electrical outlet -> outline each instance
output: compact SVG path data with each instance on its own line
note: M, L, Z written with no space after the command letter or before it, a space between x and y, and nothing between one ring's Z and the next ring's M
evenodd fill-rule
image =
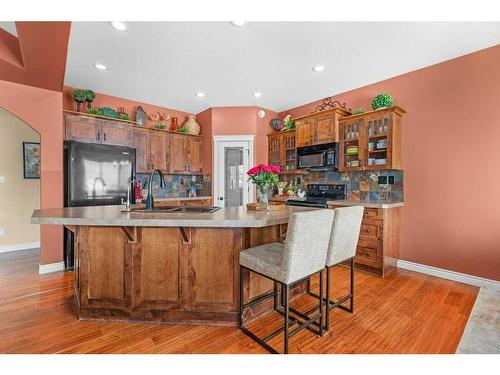
M0 176L0 183L5 183L5 176Z
M387 176L378 176L378 184L387 184Z
M5 236L5 228L1 227L0 228L0 237Z
M393 184L395 183L395 177L391 175L392 176L388 176L388 184L392 185Z

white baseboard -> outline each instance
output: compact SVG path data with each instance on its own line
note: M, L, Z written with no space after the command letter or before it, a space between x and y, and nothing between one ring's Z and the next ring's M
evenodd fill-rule
M34 242L30 243L24 243L8 245L4 245L0 246L0 253L6 252L10 252L14 251L38 248L40 247L40 242Z
M44 274L59 271L63 271L65 268L64 261L55 263L47 264L39 264L39 274Z
M500 289L500 282L493 280L475 276L461 273L438 268L426 265L411 262L403 260L397 260L397 267L442 278L459 282L480 287L485 287L491 289Z

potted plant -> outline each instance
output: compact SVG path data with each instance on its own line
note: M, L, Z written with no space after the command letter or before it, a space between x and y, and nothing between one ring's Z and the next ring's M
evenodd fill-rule
M95 99L96 95L95 94L92 90L86 90L84 91L85 95L85 99L87 102L87 109L91 109L91 104Z
M80 112L80 106L85 100L86 102L86 95L84 90L79 89L75 89L72 93L72 96L74 100L77 104L77 111Z
M372 106L373 110L375 110L385 108L392 107L394 103L392 98L390 94L382 93L376 96L375 96L372 102Z
M247 171L247 173L253 183L257 185L258 189L258 197L260 206L268 206L268 191L272 188L277 185L279 180L278 173L280 173L280 167L271 165L259 164L258 166L254 167Z
M283 131L291 130L295 128L295 122L292 120L290 115L288 115L284 118L283 123L284 121Z

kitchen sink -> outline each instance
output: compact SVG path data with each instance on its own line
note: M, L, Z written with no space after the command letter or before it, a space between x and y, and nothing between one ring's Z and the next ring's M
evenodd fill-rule
M212 207L202 206L176 206L172 207L158 207L151 210L144 208L133 208L129 211L122 211L124 212L128 212L151 213L212 213L220 209L220 207L210 206Z

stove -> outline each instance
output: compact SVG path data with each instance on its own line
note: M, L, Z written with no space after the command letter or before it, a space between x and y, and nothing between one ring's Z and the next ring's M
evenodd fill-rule
M288 200L288 205L293 206L301 206L314 207L327 208L327 201L332 200L346 200L346 185L334 184L308 184L306 191L306 199L292 199Z

